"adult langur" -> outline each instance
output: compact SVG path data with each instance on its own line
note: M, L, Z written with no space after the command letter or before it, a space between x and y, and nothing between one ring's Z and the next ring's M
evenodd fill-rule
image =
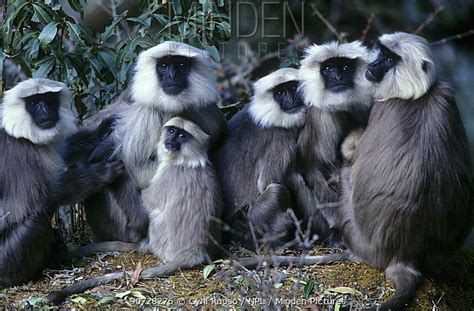
M20 83L5 93L3 104L0 107L0 275L0 287L6 287L25 283L39 276L44 268L54 261L58 248L59 242L51 225L52 216L61 205L80 201L104 185L114 180L124 169L119 161L98 162L93 164L84 163L67 169L57 149L58 142L76 129L74 116L68 108L70 92L63 83L45 79L30 79Z
M218 95L213 69L213 62L207 52L182 43L174 42L165 42L143 52L139 55L132 84L118 101L99 113L99 118L103 116L114 119L112 127L114 132L98 148L114 150L116 156L124 162L127 173L115 183L106 187L100 192L92 196L85 202L87 219L92 228L96 241L119 241L139 243L146 237L148 230L148 216L141 199L141 191L148 187L161 160L156 151L156 146L159 140L163 124L173 117L178 116L188 119L197 124L209 135L211 149L215 147L226 131L226 120L217 105ZM96 139L82 133L91 129L85 129L68 140L66 149L73 150L64 156L69 159L79 158L90 155L90 141ZM79 156L73 154L78 150L84 150Z
M384 270L387 277L396 287L395 295L381 305L381 310L400 309L412 298L421 279L422 273L453 254L464 241L473 223L471 166L466 135L452 91L448 84L437 79L435 65L427 41L419 36L400 32L384 35L379 38L377 59L369 64L365 77L376 85L375 97L376 101L371 112L368 125L358 144L352 164L342 171L342 206L336 210L335 225L341 232L350 254L373 267Z
M294 207L287 186L289 173L295 169L296 151L298 135L305 119L306 108L298 92L298 70L290 68L278 70L258 80L254 85L254 95L249 105L232 118L229 124L229 131L226 141L218 150L216 158L216 166L223 189L225 206L224 220L230 227L228 239L239 242L246 248L257 249L267 242L274 247L282 246L295 238L295 223L287 209Z
M300 134L298 142L298 155L297 159L299 174L293 176L294 190L297 194L298 206L311 241L324 242L334 246L341 246L340 237L329 225L321 212L323 208L327 213L333 210L339 199L339 175L343 160L340 150L342 142L351 130L365 126L373 99L373 87L364 77L367 65L374 57L358 40L350 43L331 42L323 45L313 45L306 50L306 54L301 63L300 73L299 77L301 81L300 88L305 102L309 107L305 124Z
M213 167L208 159L207 152L210 140L210 136L202 131L196 124L178 117L174 117L165 124L158 147L158 155L161 161L149 186L143 190L143 200L150 217L149 234L147 240L142 243L142 250L150 251L160 259L168 261L166 264L146 269L141 272L140 279L168 276L180 268L189 268L212 262L217 253L220 241L220 220L222 209L222 199L220 187ZM87 280L62 289L49 295L49 300L56 303L60 302L68 296L109 282L124 276L123 272L117 272Z

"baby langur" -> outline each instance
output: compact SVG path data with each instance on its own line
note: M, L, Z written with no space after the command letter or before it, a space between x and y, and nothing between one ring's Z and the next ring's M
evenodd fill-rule
M301 90L305 103L309 105L305 126L301 131L298 142L298 168L300 175L294 175L292 179L297 196L299 210L302 215L311 238L315 234L317 242L325 242L335 246L340 246L340 239L334 230L330 230L329 226L321 211L329 212L333 210L333 204L339 200L339 172L343 162L341 151L341 144L350 131L356 128L363 128L367 122L372 100L373 86L364 77L367 66L373 56L358 40L350 43L331 42L323 45L314 45L306 50L306 54L300 69Z
M335 225L341 232L349 254L374 267L384 270L387 277L396 287L395 295L380 306L382 310L399 310L411 299L420 281L422 269L427 270L434 267L436 260L445 260L461 245L471 229L474 212L472 197L471 165L466 134L449 84L437 80L435 66L427 40L418 36L405 33L395 33L379 37L378 58L369 65L365 76L376 85L375 95L376 101L371 112L369 123L360 140L351 166L342 171L342 205L336 209Z
M296 152L296 145L299 131L304 122L306 109L297 91L298 85L298 70L289 68L279 70L257 81L254 86L255 92L250 105L233 117L229 124L229 132L226 142L217 152L216 165L224 196L224 221L231 226L230 238L248 248L253 249L263 245L260 241L268 242L275 247L283 245L294 238L295 224L290 214L287 210L294 207L287 186L287 176L295 168Z
M215 171L207 156L207 152L210 140L210 136L202 131L197 125L179 117L171 118L164 126L159 144L158 151L161 161L149 187L143 190L143 201L148 211L150 220L148 241L142 243L142 249L150 251L159 258L169 262L163 265L143 270L140 279L168 276L180 268L189 268L210 262L217 252L220 241L219 221L222 210L222 199L220 189ZM63 300L68 296L111 281L123 277L123 272L117 272L84 281L50 294L49 300L57 303Z
M220 242L220 231L217 224L222 212L222 199L219 185L215 171L207 156L209 136L200 129L195 123L176 117L165 123L158 149L158 153L162 161L149 187L142 192L144 204L148 211L150 220L148 240L143 246L159 258L171 262L179 263L180 267L191 267L210 261L216 255L217 247Z
M0 110L0 271L0 288L22 284L39 276L44 268L58 257L59 242L51 225L52 216L61 205L70 204L81 200L95 192L99 188L111 182L123 172L123 165L118 161L103 161L92 164L84 163L68 168L61 159L57 146L60 141L76 129L74 116L68 108L70 92L63 83L45 79L27 79L6 92Z

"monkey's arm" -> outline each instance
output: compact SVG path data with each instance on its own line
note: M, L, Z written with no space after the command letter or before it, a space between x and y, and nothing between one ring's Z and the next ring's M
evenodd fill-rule
M103 120L99 126L95 128L83 129L72 135L63 141L60 146L60 152L63 159L67 165L72 165L82 160L86 160L91 154L95 153L94 158L97 158L97 153L96 148L101 147L100 143L109 136L113 129L114 118L108 118Z
M91 164L80 164L70 167L63 172L56 187L52 201L55 206L81 201L99 190L104 186L112 182L124 172L124 167L121 161L114 160L109 162L102 162Z

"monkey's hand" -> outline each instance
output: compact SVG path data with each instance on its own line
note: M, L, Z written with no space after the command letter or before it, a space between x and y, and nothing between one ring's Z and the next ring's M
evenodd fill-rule
M110 161L114 159L114 154L116 150L115 142L112 139L108 138L99 143L92 152L88 159L88 163L92 164L104 161Z
M85 164L81 162L80 164L73 166L64 171L59 180L54 192L55 194L54 201L54 205L63 205L81 201L98 191L106 185L112 182L122 175L125 169L123 163L120 161L102 161L102 162L91 164Z

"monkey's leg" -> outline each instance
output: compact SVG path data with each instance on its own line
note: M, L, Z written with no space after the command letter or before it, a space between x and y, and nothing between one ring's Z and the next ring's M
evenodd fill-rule
M103 252L128 252L135 251L139 250L139 245L134 243L129 243L118 241L108 241L104 242L93 243L80 247L69 254L73 257L80 258L84 257Z
M379 310L398 310L404 307L405 304L409 302L415 293L421 280L421 273L416 270L408 265L401 263L397 263L390 266L385 269L385 274L387 278L394 283L396 291L393 297L392 297L381 305Z
M260 195L250 207L248 213L248 219L257 231L263 236L265 240L268 240L273 247L281 246L291 240L296 229L294 222L291 216L287 211L291 206L291 202L289 193L286 187L280 184L272 183L266 187L265 191Z

